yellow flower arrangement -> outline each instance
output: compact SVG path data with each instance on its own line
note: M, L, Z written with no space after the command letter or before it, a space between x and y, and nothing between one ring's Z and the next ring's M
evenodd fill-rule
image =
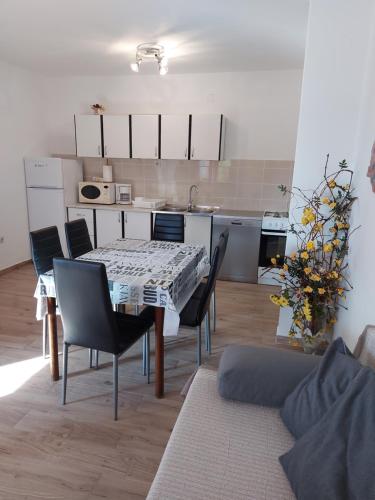
M295 337L299 331L304 340L311 342L312 338L324 331L327 326L330 330L336 321L337 308L341 306L350 287L346 280L343 287L343 272L347 265L346 260L350 227L349 218L354 199L352 185L353 172L349 168L344 160L339 166L339 170L328 176L326 163L324 174L324 179L315 190L289 189L285 186L279 186L284 195L289 193L303 201L298 205L298 213L293 218L289 230L294 236L296 243L296 249L284 258L279 255L272 258L270 269L279 268L275 278L282 287L281 292L270 296L271 301L279 307L291 307L293 320L290 329L290 338ZM344 181L349 184L341 183L341 176L345 176Z
M306 246L307 250L311 251L315 249L315 245L314 241L311 241L311 240L307 242Z
M333 248L333 247L331 243L327 243L323 245L323 251L327 253L332 252Z

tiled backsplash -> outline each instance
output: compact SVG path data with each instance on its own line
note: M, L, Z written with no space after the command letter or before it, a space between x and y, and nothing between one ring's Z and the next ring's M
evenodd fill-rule
M290 186L293 169L293 161L259 160L235 160L223 162L213 161L208 162L176 160L135 160L101 159L85 158L84 163L84 174L85 180L91 180L92 176L102 177L102 165L106 162L113 165L114 182L128 183L132 185L132 196L160 197L165 198L170 202L187 203L189 186L195 183L199 188L199 192L194 198L194 203L217 205L228 209L251 210L287 210L289 206L289 198L282 195L277 186L283 184Z

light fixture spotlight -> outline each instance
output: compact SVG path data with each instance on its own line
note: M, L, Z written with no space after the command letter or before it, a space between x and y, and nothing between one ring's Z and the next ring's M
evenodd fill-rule
M139 72L141 62L154 61L158 63L159 73L161 75L167 74L168 70L168 60L164 52L164 47L156 43L144 43L137 46L136 53L136 62L130 64L131 69L135 72Z

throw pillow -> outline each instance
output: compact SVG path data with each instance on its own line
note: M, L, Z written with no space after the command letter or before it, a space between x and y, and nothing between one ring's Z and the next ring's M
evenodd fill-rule
M319 421L329 408L345 391L350 383L361 368L361 364L353 357L341 338L337 338L328 348L320 364L302 380L292 393L287 397L280 413L283 422L296 439L297 439L307 432L313 425Z
M328 410L319 422L315 425L300 439L296 443L290 451L280 457L280 461L297 499L310 500L362 500L375 498L375 482L374 478L375 464L375 373L369 368L362 368L346 390Z
M218 391L223 398L273 407L281 407L285 399L295 388L300 381L317 366L321 358L287 350L246 346L233 345L226 348L221 358L218 373Z

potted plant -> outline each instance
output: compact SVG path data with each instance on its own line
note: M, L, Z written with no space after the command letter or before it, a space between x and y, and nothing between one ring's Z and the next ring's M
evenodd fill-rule
M289 255L282 257L278 255L271 259L272 265L266 272L279 268L276 279L282 287L280 292L269 297L278 307L292 307L292 321L289 336L292 340L300 333L305 352L313 352L320 343L324 334L329 332L336 321L336 314L338 307L344 307L345 294L353 288L345 276L349 238L351 234L349 219L354 200L352 183L353 171L349 169L345 160L339 163L339 169L331 174L327 173L329 155L327 155L323 180L315 190L309 191L296 188L289 189L283 185L279 186L282 192L298 198L295 211L299 216L291 223L289 231L294 235L296 242L296 249Z

